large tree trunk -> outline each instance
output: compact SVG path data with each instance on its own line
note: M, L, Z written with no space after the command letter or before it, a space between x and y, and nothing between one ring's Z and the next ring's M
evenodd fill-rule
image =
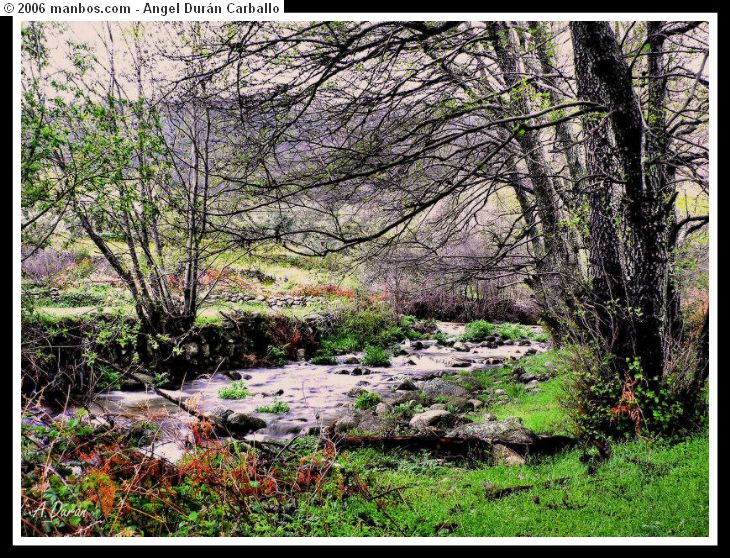
M571 22L579 97L605 105L607 113L604 118L593 119L587 153L590 213L590 270L595 304L604 311L602 333L619 368L638 359L643 375L651 386L660 380L663 372L668 268L668 214L673 207L655 167L643 161L647 147L640 103L634 91L631 71L608 22Z

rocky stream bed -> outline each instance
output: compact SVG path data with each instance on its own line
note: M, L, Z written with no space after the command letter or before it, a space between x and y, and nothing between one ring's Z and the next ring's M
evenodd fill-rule
M136 391L116 390L100 394L92 407L93 414L118 424L154 423L159 430L147 449L157 455L175 461L190 438L190 424L197 420L189 411L208 416L224 431L236 437L251 441L285 441L300 435L317 434L325 429L340 434L352 432L378 432L478 437L489 441L510 440L517 443L529 443L535 439L533 434L520 426L518 419L500 422L487 412L476 423L463 416L482 407L485 398L441 377L462 371L489 369L547 349L547 343L505 340L498 337L479 343L456 342L451 345L444 345L432 340L402 342L389 367L367 367L360 364L363 354L353 353L337 356L337 365L316 365L305 361L293 362L278 368L258 368L212 373L184 383L180 390L163 390L164 398L150 386ZM221 399L218 391L239 378L243 380L250 394L242 399ZM380 402L369 409L356 410L353 405L357 395L364 391L380 395ZM393 406L411 401L418 404L417 411L409 416L394 417ZM463 333L463 324L439 323L439 330L455 337ZM258 412L257 408L268 406L277 401L287 405L289 410L281 414ZM528 389L538 389L540 379L526 374L517 379ZM498 401L504 396L504 390L494 389L490 395Z

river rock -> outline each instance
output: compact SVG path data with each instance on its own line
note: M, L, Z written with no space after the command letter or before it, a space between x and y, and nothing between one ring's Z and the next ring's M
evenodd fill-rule
M457 342L453 344L453 349L460 352L466 352L470 350L470 349L465 343L461 342Z
M473 437L486 441L493 442L500 442L518 444L531 444L538 440L536 434L513 421L506 420L504 421L489 421L477 423L469 423L456 427L447 434L448 437L464 438Z
M413 381L409 378L405 378L397 385L396 390L407 391L413 391L417 390L417 387Z
M335 431L339 433L343 433L356 428L359 422L359 418L354 415L346 415L337 420L335 424Z
M344 364L358 364L361 362L360 361L355 355L347 357L343 360Z
M375 411L376 415L381 416L383 416L389 414L392 409L391 406L386 403L381 402L375 407Z
M492 456L495 461L510 466L514 466L523 465L525 462L525 458L514 450L502 444L497 443L492 445Z
M532 391L538 390L539 388L539 383L537 379L534 379L530 381L525 385L525 389Z
M410 420L409 424L413 428L421 430L431 428L447 428L453 425L458 418L446 410L430 409L430 410L417 414Z
M424 383L422 390L426 395L433 398L445 396L446 397L467 397L469 392L464 388L439 378L434 378Z
M226 417L226 425L233 431L240 434L246 434L266 427L266 423L263 419L240 412L233 412Z
M454 359L450 361L450 367L463 368L465 368L471 366L472 362L471 360L465 359Z

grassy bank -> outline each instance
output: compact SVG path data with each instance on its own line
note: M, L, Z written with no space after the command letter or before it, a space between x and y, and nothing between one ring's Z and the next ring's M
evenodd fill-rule
M575 448L554 456L514 466L484 462L446 461L428 454L367 449L339 452L336 446L318 447L316 438L304 437L282 452L269 453L205 439L204 431L194 431L195 443L179 465L159 464L137 452L134 444L147 443L155 429L151 425L126 431L98 431L82 417L48 426L24 426L24 516L29 522L29 534L82 534L144 536L487 536L707 536L709 527L709 446L707 434L699 432L679 442L636 440L613 444L611 458L599 462L591 449ZM553 351L516 362L530 372L545 374L550 369L556 377L541 383L539 392L508 388L509 400L486 409L500 417L519 415L527 427L544 432L570 432L570 426L560 404L563 384L569 377L558 352ZM508 386L510 366L498 369L460 374L459 381ZM57 513L53 521L43 521L44 513L32 515L38 508L78 513L73 522Z

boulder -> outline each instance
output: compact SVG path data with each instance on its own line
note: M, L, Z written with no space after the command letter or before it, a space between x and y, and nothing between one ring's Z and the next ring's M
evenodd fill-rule
M409 391L413 391L417 390L417 387L413 381L409 378L405 378L396 386L395 390Z
M461 342L457 342L453 344L453 349L460 352L466 352L470 350L470 349L465 343Z
M263 419L240 412L233 412L228 415L226 419L226 425L230 430L240 434L246 434L266 427L266 423Z
M496 462L511 466L523 465L525 462L525 458L514 450L502 444L497 443L492 445L492 457Z
M358 364L361 362L360 361L357 357L353 355L348 357L343 360L344 364Z
M531 444L537 441L538 437L531 431L525 428L518 423L513 421L506 420L504 421L488 421L477 423L469 423L456 427L447 434L448 437L464 438L473 437L490 442L501 442L511 444Z
M432 428L447 428L452 426L459 420L454 415L445 410L435 409L431 409L413 416L409 423L412 428L422 430Z
M434 378L424 383L422 390L425 394L432 398L441 397L467 397L469 393L465 388L456 385L439 378Z
M472 365L472 361L467 359L454 359L450 361L450 367L463 368L464 368L468 367Z
M471 406L473 410L475 410L483 406L483 402L477 399L469 399L468 402Z
M359 420L358 416L352 415L345 415L336 421L334 428L336 432L341 433L351 430L357 427Z
M392 409L391 406L386 403L381 402L375 407L375 411L376 415L381 416L389 414Z

